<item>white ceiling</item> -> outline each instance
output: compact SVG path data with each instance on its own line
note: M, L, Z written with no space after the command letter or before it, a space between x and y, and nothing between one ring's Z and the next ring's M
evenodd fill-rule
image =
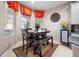
M33 5L31 1L19 1L19 3L25 5L34 10L47 10L55 7L58 6L68 3L71 3L68 1L34 1Z

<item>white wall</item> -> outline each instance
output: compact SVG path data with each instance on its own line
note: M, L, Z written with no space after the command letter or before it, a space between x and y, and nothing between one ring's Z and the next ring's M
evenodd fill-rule
M16 16L16 22L15 20L16 26L16 42L15 40L16 43L22 40L21 27L21 19L22 19L20 11L20 9Z
M35 20L36 20L34 15L34 11L32 11L32 15L30 21L30 29L31 27L34 31L35 29Z
M70 9L69 5L65 5L63 6L57 7L46 11L45 14L44 20L44 24L43 24L45 28L48 28L46 29L50 30L50 34L54 37L54 40L60 41L60 28L61 30L60 22L62 20L66 20L70 21ZM53 22L51 22L50 18L51 14L55 13L55 12L59 13L61 18L59 19L61 20L55 23Z

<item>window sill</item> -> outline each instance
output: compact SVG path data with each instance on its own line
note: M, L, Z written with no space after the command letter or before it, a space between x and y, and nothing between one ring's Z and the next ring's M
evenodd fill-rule
M5 37L5 39L11 38L13 35L14 37L14 33L12 33L12 34Z

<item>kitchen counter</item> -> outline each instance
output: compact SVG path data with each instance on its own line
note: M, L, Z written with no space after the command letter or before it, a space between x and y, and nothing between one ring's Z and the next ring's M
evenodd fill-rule
M79 33L72 33L69 38L69 42L79 46Z
M79 33L72 33L71 36L75 37L79 37Z
M73 57L79 57L79 33L71 33L70 38L69 36L69 41L71 45L70 46L72 49L73 53Z

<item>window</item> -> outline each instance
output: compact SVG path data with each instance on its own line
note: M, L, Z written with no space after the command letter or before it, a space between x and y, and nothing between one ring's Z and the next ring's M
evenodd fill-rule
M5 24L4 32L5 30L5 36L8 36L12 34L13 32L13 15L9 14L7 14L5 18L5 22L4 20Z
M21 29L26 29L29 25L29 24L26 17L21 17Z

